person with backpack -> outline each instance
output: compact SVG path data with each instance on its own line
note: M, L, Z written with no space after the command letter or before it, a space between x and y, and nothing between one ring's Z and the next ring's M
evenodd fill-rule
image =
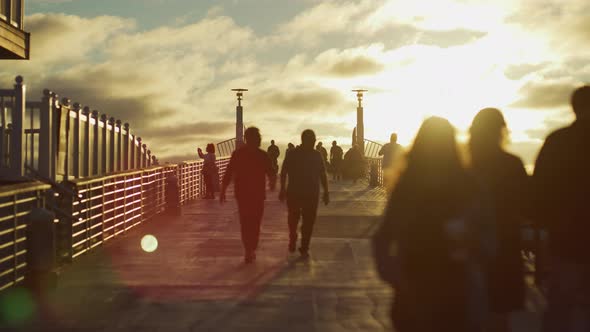
M330 200L329 195L328 182L325 167L321 153L313 148L317 137L312 130L308 129L302 132L301 137L302 144L290 152L284 161L281 171L280 191L279 198L281 202L287 201L288 215L289 241L288 249L292 254L296 250L298 226L301 218L301 244L299 251L303 259L309 259L309 248L317 213L320 197L320 185L323 190L322 201L327 206Z
M470 130L469 150L471 163L470 170L478 184L488 193L494 212L495 234L489 234L495 237L496 245L496 251L493 258L487 263L485 275L489 314L490 313L487 331L507 332L511 331L510 322L510 314L518 310L524 309L525 292L524 269L521 251L522 247L520 234L529 212L530 185L527 173L521 159L505 151L502 145L505 141L507 133L505 120L501 112L494 108L484 108L474 117Z
M460 161L454 129L446 119L432 116L424 121L407 156L407 167L401 175L388 201L383 222L373 238L374 253L379 275L396 290L391 313L393 324L398 332L423 332L442 331L465 332L477 331L478 323L473 315L472 272L470 266L470 257L477 241L468 230L474 228L471 224L476 211L477 189L474 181Z

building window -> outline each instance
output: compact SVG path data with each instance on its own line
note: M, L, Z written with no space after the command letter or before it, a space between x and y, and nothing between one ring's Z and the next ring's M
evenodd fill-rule
M4 19L2 20L7 20L8 16L8 1L10 0L0 0L0 18Z
M9 0L11 3L11 11L10 9L11 17L11 21L12 25L13 25L20 28L22 20L21 13L22 4L22 0Z

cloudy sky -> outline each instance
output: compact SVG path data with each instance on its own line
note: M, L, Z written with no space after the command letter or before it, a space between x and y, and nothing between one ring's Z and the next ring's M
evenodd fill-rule
M246 124L260 126L265 140L295 141L302 128L314 128L323 141L337 139L348 145L355 119L356 100L351 88L366 88L370 90L365 97L366 137L384 142L392 131L398 132L402 144L409 144L422 120L429 115L445 116L457 127L462 138L474 114L483 107L494 106L504 111L511 133L510 150L517 152L529 165L533 162L542 141L548 132L573 120L567 100L573 88L590 80L590 1L584 0L233 0L27 0L25 29L32 33L31 61L5 61L0 64L0 79L4 86L12 83L15 75L22 74L30 90L29 99L38 99L44 87L130 124L134 133L141 135L161 161L193 158L196 146L231 138L234 132L235 98L229 90L238 87L249 88L244 101Z

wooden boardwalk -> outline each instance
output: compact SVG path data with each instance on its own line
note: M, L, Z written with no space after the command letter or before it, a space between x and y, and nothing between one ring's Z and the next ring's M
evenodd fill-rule
M244 265L235 201L222 206L218 201L201 200L183 208L182 217L164 217L135 229L127 236L78 259L74 264L63 269L53 300L53 312L57 325L52 328L27 326L24 330L89 331L317 331L390 331L389 312L391 290L376 277L371 255L370 236L378 224L387 198L381 189L368 189L365 184L331 184L332 202L328 207L321 207L311 247L311 260L303 261L287 252L288 239L285 206L276 200L276 193L269 193L257 261L251 265ZM152 254L141 250L141 239L148 234L157 238L158 246ZM534 326L532 315L524 315L519 325ZM537 327L517 331L534 331Z

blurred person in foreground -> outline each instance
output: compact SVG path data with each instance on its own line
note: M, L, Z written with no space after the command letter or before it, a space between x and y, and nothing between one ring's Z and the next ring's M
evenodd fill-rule
M267 153L260 148L261 142L261 137L259 129L255 127L248 127L244 134L245 144L236 150L232 155L224 177L220 198L221 203L226 202L226 194L227 188L233 179L235 183L235 196L238 204L238 208L242 240L245 251L245 263L249 264L256 260L256 251L259 239L261 221L264 213L264 204L266 197L266 177L272 179L273 175L273 171L270 159Z
M494 243L496 252L491 260L487 262L485 279L488 300L487 309L490 313L487 332L511 332L510 321L510 314L516 311L524 309L525 292L524 271L523 261L521 253L521 228L525 223L530 204L530 185L528 177L521 159L505 151L503 147L508 132L503 115L497 108L485 108L480 111L473 120L470 130L470 140L468 145L470 156L472 174L477 182L489 196L494 208L494 225L492 234L487 234Z
M478 259L478 242L475 238L475 223L480 212L476 185L462 164L458 152L454 129L447 120L437 117L431 117L424 121L407 156L407 167L400 176L387 204L383 222L373 238L374 252L379 275L396 290L391 313L393 324L398 332L428 332L439 331L468 332L481 330L480 304L473 302L479 295L473 281L471 261Z
M533 178L535 219L539 226L548 230L550 262L547 299L548 305L544 320L543 332L590 331L590 86L586 85L575 90L571 98L571 103L576 119L570 126L557 130L548 136L536 160Z

